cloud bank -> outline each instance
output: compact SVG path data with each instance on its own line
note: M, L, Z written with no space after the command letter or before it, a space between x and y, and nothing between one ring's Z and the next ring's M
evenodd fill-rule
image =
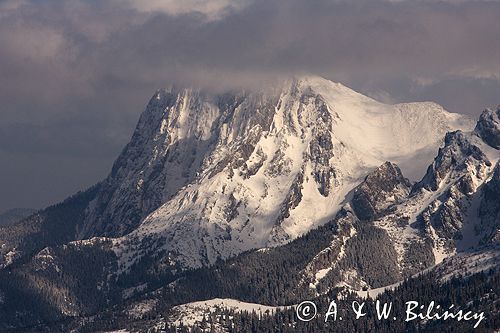
M161 1L76 0L58 1L0 0L0 160L2 167L0 182L5 185L0 191L0 210L14 206L42 207L94 182L105 175L117 153L128 140L140 112L155 89L174 83L201 86L213 89L249 87L279 76L305 72L323 76L387 102L434 100L452 111L477 116L484 107L500 104L500 3L496 1L413 1L361 0L347 1L213 0Z

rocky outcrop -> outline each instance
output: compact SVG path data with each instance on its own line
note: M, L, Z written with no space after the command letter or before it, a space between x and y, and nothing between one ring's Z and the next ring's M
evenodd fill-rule
M335 169L330 165L330 160L334 155L333 150L334 148L332 140L332 126L333 118L332 114L324 100L321 96L316 95L312 99L319 114L318 121L314 129L313 134L314 136L309 145L310 158L313 164L313 175L314 179L317 184L320 194L326 197L329 195L334 177L335 177Z
M171 197L183 186L192 180L199 170L204 153L212 143L210 131L214 118L212 110L205 102L206 96L198 92L173 88L158 91L151 99L141 117L130 141L115 162L110 174L103 182L97 197L88 207L84 224L79 231L79 238L86 238L94 236L120 236L129 232L149 213ZM203 118L208 126L204 128L189 128L193 135L186 135L187 129L183 125L188 121L192 122L194 117Z
M397 165L390 162L386 162L376 169L366 177L363 183L355 189L351 203L356 214L360 220L372 220L383 214L391 205L397 204L407 197L411 187L411 183L403 176L401 171Z
M474 130L475 133L491 146L497 149L500 149L500 105L497 110L493 111L493 110L486 109L481 115Z
M422 190L433 191L440 193L422 212L418 217L429 235L432 235L436 242L438 237L440 245L448 251L453 251L457 243L464 237L462 231L468 215L475 215L476 211L469 213L471 202L481 184L487 180L492 168L492 164L480 146L480 142L476 142L475 136L459 131L446 133L444 147L440 148L434 162L429 167L426 174L421 181L414 186L413 190L414 194ZM479 123L484 122L484 112L482 117L475 129L484 127ZM474 219L474 216L469 216L469 219Z
M440 148L434 162L429 166L423 179L414 186L413 193L423 188L434 192L438 189L442 181L448 176L453 176L452 174L461 172L470 167L475 168L477 173L481 173L485 166L491 166L491 163L481 149L470 141L467 135L461 131L456 131L445 134L444 147Z

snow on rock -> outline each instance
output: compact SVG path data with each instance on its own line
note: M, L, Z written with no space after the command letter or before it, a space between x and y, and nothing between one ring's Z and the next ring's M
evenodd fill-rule
M314 290L317 295L318 293L318 285L326 278L329 273L333 272L339 263L346 255L346 244L350 238L356 235L356 230L352 225L352 214L340 214L337 218L337 236L333 239L329 245L314 256L301 273L302 277L300 284L309 286L309 288ZM342 272L344 276L349 274L349 272ZM327 289L322 292L328 291Z
M484 142L473 132L454 131L446 134L444 143L423 179L410 189L410 185L394 163L386 162L370 173L360 185L352 192L351 201L343 208L349 210L351 206L357 217L364 223L368 223L384 231L390 238L390 244L380 241L379 246L394 247L398 268L400 275L406 277L438 264L458 251L463 251L488 242L495 242L499 233L498 218L500 214L500 204L496 203L498 196L496 174L500 175L500 167L494 168L500 156L498 150ZM338 255L332 260L312 260L304 272L304 280L310 282L310 288L316 289L325 276L321 273L331 271L342 258ZM356 286L362 285L355 269L348 272L336 272L343 277L338 285L352 288L348 281L357 281ZM347 235L338 235L334 248L343 249L344 243L339 241Z

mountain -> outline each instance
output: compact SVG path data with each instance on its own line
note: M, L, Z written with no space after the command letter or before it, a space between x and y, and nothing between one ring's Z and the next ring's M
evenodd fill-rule
M125 269L145 255L161 251L181 268L201 267L250 249L284 244L333 218L348 194L362 181L366 174L387 160L398 163L414 179L433 158L425 152L435 150L446 132L452 129L472 129L473 123L462 116L451 114L432 103L385 105L359 94L344 86L316 77L306 77L285 82L281 88L266 92L215 96L192 90L164 90L157 93L142 116L131 142L118 159L97 198L91 203L80 237L100 236L119 237L115 247ZM148 238L147 250L134 246Z
M0 226L0 319L0 329L20 328L38 331L74 328L91 330L116 329L125 322L134 325L144 317L129 309L142 305L154 316L166 316L173 306L200 300L230 299L273 306L289 306L305 299L329 297L343 290L354 292L379 290L462 258L479 258L480 253L498 253L500 221L499 110L485 110L476 122L429 102L386 105L341 85L318 77L308 76L287 80L274 87L265 87L258 91L234 91L213 94L199 89L171 87L157 91L148 103L129 142L116 161L108 177L92 187L9 226ZM497 263L487 267L496 271ZM484 287L494 280L482 281Z

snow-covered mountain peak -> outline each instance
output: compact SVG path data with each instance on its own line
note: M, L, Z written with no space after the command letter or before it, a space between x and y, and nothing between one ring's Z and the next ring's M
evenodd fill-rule
M117 253L133 262L150 251L167 253L168 259L185 267L198 267L249 249L283 244L332 219L345 201L348 194L372 171L387 161L396 162L408 178L415 179L421 176L447 131L459 128L471 131L473 124L461 116L450 114L435 103L414 103L386 105L342 85L312 75L284 81L281 86L259 92L247 91L213 94L194 89L165 89L156 93L142 116L133 138L115 165L114 172L106 182L108 186L89 209L86 232L100 232L113 237L132 232L117 242ZM131 248L148 238L148 250L139 255Z

